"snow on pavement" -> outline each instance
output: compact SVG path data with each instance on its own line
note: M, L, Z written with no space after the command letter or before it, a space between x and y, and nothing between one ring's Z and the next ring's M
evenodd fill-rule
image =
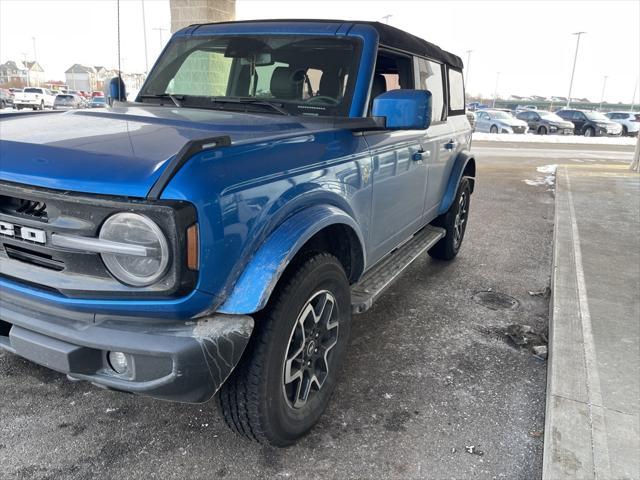
M526 134L522 135L508 134L495 134L478 132L474 132L472 138L475 141L507 142L528 143L570 144L593 145L631 145L635 145L637 140L633 137L589 137L569 135L542 135Z
M544 175L537 175L535 179L526 179L522 181L531 186L544 186L553 187L555 183L555 179L557 164L550 164L542 166L536 168L537 172Z

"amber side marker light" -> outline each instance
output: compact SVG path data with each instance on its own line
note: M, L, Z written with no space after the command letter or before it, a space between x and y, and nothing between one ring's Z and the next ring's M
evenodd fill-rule
M198 224L194 224L187 228L187 267L191 270L199 270L199 235Z

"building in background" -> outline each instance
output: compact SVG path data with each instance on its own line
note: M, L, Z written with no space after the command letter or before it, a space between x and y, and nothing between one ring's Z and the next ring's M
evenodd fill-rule
M15 87L20 88L26 86L27 71L21 62L8 61L0 65L0 85L7 87Z
M235 20L235 0L170 0L171 26L171 32L174 33L178 30L189 25L202 23L219 22Z
M27 85L39 87L45 84L45 73L43 68L38 62L34 61L27 61L23 63L27 71Z
M79 64L75 64L65 71L65 83L73 90L78 90L90 92L96 90L97 82L97 75L94 67Z
M14 87L21 88L27 86L42 86L45 81L45 75L44 70L38 62L32 61L21 62L19 61L8 61L0 65L0 84L4 87Z

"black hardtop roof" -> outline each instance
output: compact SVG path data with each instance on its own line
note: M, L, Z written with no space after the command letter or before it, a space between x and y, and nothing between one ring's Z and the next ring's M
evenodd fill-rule
M454 68L462 70L463 64L461 58L456 55L442 49L436 45L400 29L383 23L371 21L341 20L317 19L265 19L261 20L247 20L241 21L217 22L226 24L233 23L280 23L284 22L327 23L358 24L363 24L368 25L377 30L379 37L379 43L385 46L398 49L413 54L430 58L445 63Z

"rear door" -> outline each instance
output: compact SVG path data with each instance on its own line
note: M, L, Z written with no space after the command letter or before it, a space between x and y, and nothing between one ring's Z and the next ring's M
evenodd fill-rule
M572 116L569 120L573 122L575 126L575 130L577 134L583 134L587 119L583 112L577 111L573 111Z
M436 217L443 187L443 177L448 177L452 164L452 157L455 153L456 133L454 126L449 120L450 111L447 92L447 83L446 79L447 71L446 66L431 60L421 58L417 60L417 70L420 87L432 92L432 122L423 139L423 148L429 155L427 185L423 223L427 223ZM464 112L464 103L462 109L462 120L470 133L468 121Z
M469 147L471 139L471 130L465 112L465 102L464 85L462 72L447 66L445 75L447 115L445 124L438 133L433 135L437 150L436 160L430 166L427 190L427 198L425 216L427 221L433 220L437 215L455 160L460 152Z
M489 132L490 126L490 119L489 115L485 112L479 111L476 115L476 131L481 132Z

